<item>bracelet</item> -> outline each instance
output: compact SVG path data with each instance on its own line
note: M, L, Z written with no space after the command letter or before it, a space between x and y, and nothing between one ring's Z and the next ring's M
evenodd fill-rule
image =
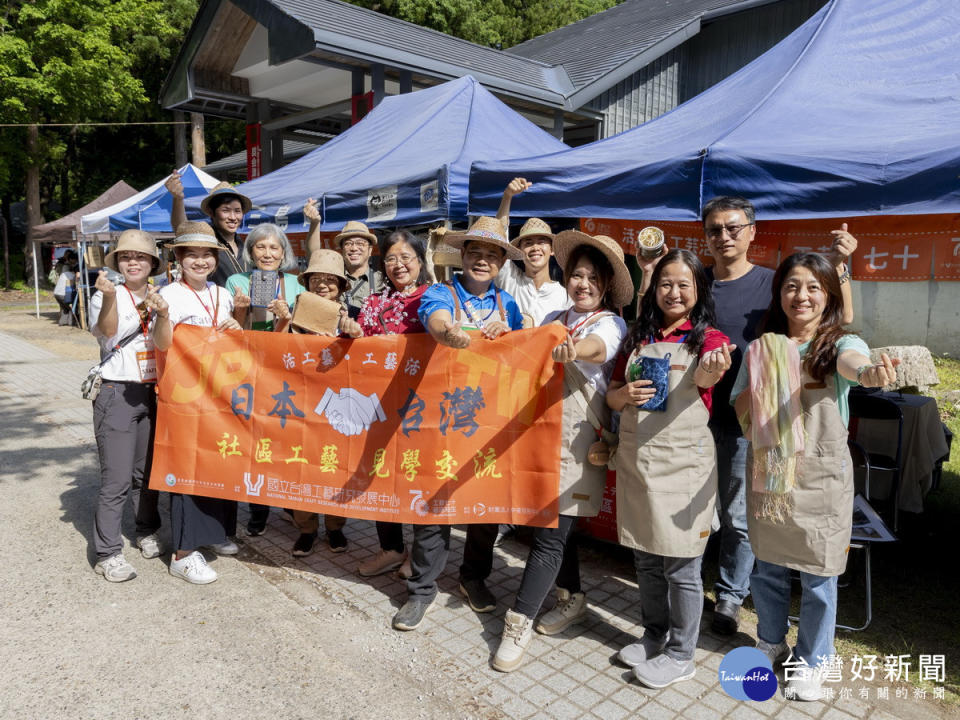
M866 364L858 367L856 374L856 380L858 384L863 385L862 380L862 376L864 372L874 367L874 365Z
M843 272L839 275L838 279L840 286L851 279L851 274L848 266L845 265Z

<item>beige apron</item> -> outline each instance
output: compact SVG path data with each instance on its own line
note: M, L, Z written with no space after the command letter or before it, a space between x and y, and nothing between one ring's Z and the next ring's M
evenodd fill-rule
M459 325L463 330L481 330L483 327L483 320L478 318L462 306L458 295L451 283L443 283L450 293L453 299L454 305L453 321ZM499 289L494 286L494 289L500 321L508 325L506 314L503 306Z
M627 367L636 355L662 358L671 353L668 396L665 411L647 411L630 403L622 410L620 425L620 442L617 457L616 505L619 542L625 546L668 557L695 557L703 554L710 532L717 490L716 449L708 424L709 413L701 398L693 377L699 361L680 343L657 342L641 347L629 357Z
M784 523L755 517L760 495L752 490L752 447L748 453L747 464L748 489L747 498L748 532L754 554L760 560L816 575L828 577L840 575L845 569L851 534L854 492L852 464L847 443L847 430L841 418L836 399L835 378L831 375L822 382L816 382L803 370L801 398L804 416L805 452L797 472L797 483L793 491L793 510Z
M564 364L564 379L561 447L560 491L558 509L559 514L583 517L594 517L599 513L601 501L606 482L606 466L595 466L587 461L589 448L598 438L597 430L591 421L590 414L604 428L610 428L610 412L603 397L589 383L581 370L572 362ZM598 321L612 313L602 313L586 326L577 330L574 337L578 339L588 336L590 328Z

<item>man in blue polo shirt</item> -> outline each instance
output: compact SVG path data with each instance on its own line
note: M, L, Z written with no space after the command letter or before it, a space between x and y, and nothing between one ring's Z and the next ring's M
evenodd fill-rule
M438 343L455 348L466 348L472 340L465 330L479 330L485 338L493 339L511 330L522 329L522 315L511 294L495 287L494 280L506 259L520 259L521 253L504 238L502 225L496 218L480 217L466 232L447 234L443 241L461 250L463 272L455 276L453 282L432 285L423 295L418 314L421 321ZM415 525L411 561L411 577L407 580L408 600L393 618L393 627L398 630L412 630L418 626L437 595L436 581L446 564L450 537L450 525ZM497 524L469 524L460 571L460 590L475 612L489 612L496 608L496 600L484 582L492 570L493 550L498 528Z

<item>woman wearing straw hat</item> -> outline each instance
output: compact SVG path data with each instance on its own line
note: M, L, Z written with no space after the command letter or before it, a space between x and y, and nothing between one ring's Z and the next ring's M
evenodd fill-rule
M548 313L568 308L571 304L566 288L554 279L553 274L555 266L558 280L563 277L558 266L550 261L554 256L554 236L548 224L539 218L530 218L522 225L520 233L510 242L523 253L523 260L506 263L496 278L497 284L513 296L524 315L529 317L531 326L539 326ZM505 230L509 227L509 215L512 197L533 186L525 178L514 178L505 189L497 215Z
M450 246L461 249L462 273L454 276L453 282L432 285L423 295L418 313L421 322L439 343L456 348L468 348L472 339L464 330L479 330L486 339L494 339L504 333L522 328L522 317L514 299L507 292L499 290L493 282L505 259L520 259L521 253L505 239L501 223L494 217L480 217L466 232L446 234L444 239ZM398 630L412 630L418 626L437 595L436 580L445 565L449 548L450 526L415 525L410 577L407 582L409 599L393 618L392 626ZM475 612L489 612L496 608L496 600L484 583L492 569L493 550L498 528L496 524L469 524L460 573L460 590Z
M580 517L597 516L606 481L606 468L586 462L590 447L611 423L604 398L609 378L627 327L616 311L633 299L633 284L619 245L611 238L570 230L559 233L554 240L556 255L564 270L566 288L572 307L548 314L543 323L559 322L569 331L566 339L552 351L554 360L564 364L564 381L559 516L557 528L535 528L532 545L514 606L506 613L502 639L493 661L493 668L507 673L519 667L534 627L534 621L551 587L557 586L557 605L536 623L537 632L554 636L586 615L586 598L582 591L574 532Z
M621 649L617 657L632 668L637 679L647 687L660 688L694 677L694 657L703 605L701 561L711 529L717 488L717 468L715 447L709 424L713 388L731 365L729 338L716 328L708 275L696 254L677 248L664 255L653 271L649 288L643 297L640 314L629 333L606 396L610 408L621 413L617 459L617 523L620 544L633 549L642 609L643 638Z
M332 250L320 249L311 253L308 266L299 276L299 284L307 291L334 302L340 302L344 291L349 288L350 283L344 271L343 260L339 253ZM300 533L292 548L292 556L297 557L306 557L314 551L319 529L319 514L295 509L292 513L293 523ZM325 514L324 523L328 547L335 553L344 552L347 548L347 540L342 530L347 518ZM362 332L359 325L347 315L345 307L341 312L336 334L355 338L362 337ZM297 332L308 332L298 328L293 329Z
M251 200L237 191L228 182L221 182L214 187L201 203L201 209L210 219L210 224L216 235L217 241L226 252L221 252L216 270L209 280L220 286L225 286L227 279L232 275L242 272L245 268L242 258L243 245L240 241L237 233L243 222L243 217L252 207ZM178 171L175 170L165 183L166 188L172 195L171 224L175 229L187 220L184 204L184 192Z
M425 329L417 315L423 295L432 281L427 265L424 242L405 230L396 230L383 239L379 248L388 280L382 291L367 298L360 313L359 320L365 336L414 333L423 333ZM380 547L377 553L358 567L358 573L365 577L375 576L399 568L399 575L404 578L411 576L410 561L404 545L402 524L377 520L376 526Z
M185 222L178 227L174 242L167 245L173 251L182 273L180 281L166 286L159 293L158 320L154 329L154 342L158 350L165 351L172 345L174 328L180 324L227 329L242 329L232 315L232 296L227 291L208 280L217 267L219 256L227 253L218 242L214 231L208 224L200 222ZM172 539L175 550L168 570L171 574L194 584L205 584L217 580L217 573L208 566L203 555L197 548L209 547L219 554L232 555L238 552L237 546L226 537L235 533L236 517L236 502L172 492L171 500Z
M156 316L164 313L156 288L148 283L149 277L163 270L154 238L140 230L127 230L120 234L117 245L105 258L105 265L123 275L123 285L115 286L103 269L96 279L96 291L90 302L91 331L99 341L102 364L102 385L93 406L94 428L100 463L100 484L95 519L94 544L98 559L95 570L109 581L118 582L134 578L137 574L122 553L121 521L126 498L132 487L135 493L137 545L145 559L155 558L162 554L156 532L162 523L157 509L159 493L146 487L156 412L156 365L152 331Z

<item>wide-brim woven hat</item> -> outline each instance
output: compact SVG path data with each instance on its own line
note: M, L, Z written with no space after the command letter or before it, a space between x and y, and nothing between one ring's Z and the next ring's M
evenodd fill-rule
M519 248L521 240L528 237L545 237L553 241L555 237L548 223L538 218L529 218L521 228L520 233L512 240L512 244Z
M315 273L323 273L336 276L340 282L341 292L350 287L351 283L345 272L343 257L339 252L327 249L320 249L312 252L309 258L308 266L298 277L299 283L305 288L309 288L309 276Z
M143 230L129 229L122 232L118 239L116 247L105 256L104 265L113 270L119 272L117 260L117 254L122 251L137 252L149 255L153 258L151 275L156 275L163 272L162 263L157 247L155 239Z
M494 217L480 216L466 232L447 232L443 238L445 243L462 251L465 242L482 242L499 247L505 250L507 259L522 260L523 256L519 249L510 243L504 235L503 227L500 221Z
M217 184L201 202L201 210L207 215L212 218L214 213L210 208L211 201L219 197L226 196L232 196L236 198L240 201L243 214L248 213L252 207L252 201L246 196L236 191L232 185L225 181Z
M343 240L353 237L358 237L366 239L373 244L377 244L377 236L369 230L369 229L363 222L357 221L348 221L340 232L334 237L333 242L334 247L340 248Z
M164 244L166 248L174 250L178 248L189 247L209 248L219 253L222 248L219 244L213 228L207 222L187 221L176 227L174 242Z
M635 291L631 275L625 263L623 251L620 245L613 239L607 236L601 235L592 236L577 230L566 230L557 234L554 239L554 253L561 267L565 270L570 255L577 246L588 245L597 249L609 260L614 271L614 276L610 286L611 295L614 305L623 306L633 301Z

